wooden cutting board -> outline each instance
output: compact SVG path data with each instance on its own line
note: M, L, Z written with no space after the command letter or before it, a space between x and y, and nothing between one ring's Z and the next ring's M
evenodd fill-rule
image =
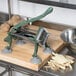
M7 54L3 54L2 51L8 44L5 42L4 43L4 39L7 35L8 34L3 32L2 34L0 31L0 60L1 60L14 64L24 67L30 69L37 71L44 65L51 56L50 54L46 54L43 52L43 48L41 47L39 47L38 54L39 58L40 56L42 60L42 63L40 64L32 64L30 61L30 60L32 57L32 55L34 51L34 44L30 43L31 42L26 42L26 43L20 46L20 45L13 44L15 45L13 45L13 49L12 53ZM47 29L50 34L50 36L48 40L48 42L50 45L52 49L53 47L54 51L59 52L60 50L64 45L63 41L60 39L60 35L61 31L59 31L51 29ZM32 25L34 26L30 26L31 29L37 30L39 27Z

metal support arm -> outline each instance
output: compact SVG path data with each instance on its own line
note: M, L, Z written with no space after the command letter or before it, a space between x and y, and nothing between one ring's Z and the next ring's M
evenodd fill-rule
M39 43L37 43L36 39L35 42L35 49L34 50L33 57L37 57L37 55Z

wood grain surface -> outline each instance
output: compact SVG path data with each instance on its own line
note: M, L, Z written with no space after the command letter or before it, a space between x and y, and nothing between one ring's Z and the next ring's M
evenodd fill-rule
M30 61L30 60L32 57L32 55L34 51L34 44L29 42L24 43L26 44L21 45L17 45L14 43L13 42L12 49L13 50L12 53L7 54L3 54L2 51L8 44L5 42L4 43L4 39L7 35L8 34L4 32L0 32L0 60L1 60L14 64L24 67L30 69L37 71L44 65L51 56L50 54L46 54L43 52L43 48L41 47L39 47L38 52L38 56L41 57L42 61L42 63L40 64L32 64ZM51 29L47 29L47 30L50 34L49 39L48 37L48 42L50 45L52 49L53 47L54 51L59 52L60 50L64 45L63 41L60 39L60 35L61 31L59 31ZM30 29L36 30L40 27L36 26L33 25L29 27L32 28Z

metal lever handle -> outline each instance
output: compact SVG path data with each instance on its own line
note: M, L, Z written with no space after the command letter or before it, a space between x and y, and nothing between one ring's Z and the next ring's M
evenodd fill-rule
M31 22L34 22L41 19L49 14L53 11L53 8L49 7L44 13L39 16L32 18L26 21L25 20L19 23L15 26L13 28L17 30L18 28L27 24Z

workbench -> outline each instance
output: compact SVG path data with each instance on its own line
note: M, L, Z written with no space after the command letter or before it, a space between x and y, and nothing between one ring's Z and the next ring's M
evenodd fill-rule
M76 64L74 64L75 66L74 66L75 68L74 68L74 71L72 71L70 75L68 75L68 73L66 74L65 73L62 74L62 73L56 73L51 71L46 71L42 68L39 71L32 70L25 67L15 64L8 62L4 60L0 60L0 66L7 68L0 74L0 76L3 76L5 73L8 72L8 76L12 76L12 72L17 71L29 75L29 76L66 76L67 75L67 76L76 76L74 75L76 70L76 67L75 67L76 66ZM64 53L66 51L66 53L68 53L68 49L65 50L63 49L64 51L61 52L61 53ZM51 27L52 29L55 27L56 30L56 27L57 27L58 30L59 26L57 27L57 24L56 27L55 27L55 25L53 27ZM73 56L76 56L74 54L71 53ZM41 24L44 24L42 21ZM38 23L38 22L34 23L35 24ZM39 25L40 25L40 22L39 22ZM66 27L67 29L68 27ZM63 28L62 30L64 30ZM46 23L47 24L47 23ZM50 27L49 27L50 28ZM67 51L66 50L67 50ZM70 52L70 51L69 51ZM72 75L71 75L72 74Z
M4 74L8 73L8 76L13 76L13 72L17 71L16 72L19 72L26 75L29 75L29 76L76 76L76 61L74 65L74 68L73 71L70 72L67 72L67 73L60 73L60 72L46 71L42 68L38 72L37 71L34 71L26 68L3 61L0 61L0 66L3 67L6 69L0 74L0 76L3 76ZM74 58L76 58L76 55L73 54L73 53L72 53L67 49L67 47L64 48L61 53L64 54L64 53L74 57ZM67 51L67 52L66 51ZM65 52L66 52L66 53Z
M0 44L1 42L0 47L0 60L7 61L5 62L10 62L10 63L18 65L32 70L39 71L40 69L41 68L45 65L50 58L51 56L51 55L49 52L48 54L44 53L44 48L40 46L38 48L38 55L41 59L43 61L39 64L37 64L31 63L30 59L31 61L34 50L35 46L34 48L34 43L30 42L29 40L25 40L25 43L21 45L17 45L16 42L16 40L13 40L12 45L12 52L10 53L2 53L2 50L7 46L8 46L7 42L4 41L4 40L7 36L7 32L3 32L5 31L1 32L0 33ZM47 28L44 28L48 31L49 35L49 36L47 40L47 44L49 44L50 48L54 50L55 52L59 52L61 48L63 48L65 44L64 43L62 39L60 37L61 31L56 30ZM30 26L29 24L28 27L29 25L29 29L36 30L40 29L39 28L39 26L33 25ZM4 26L6 26L5 23Z

